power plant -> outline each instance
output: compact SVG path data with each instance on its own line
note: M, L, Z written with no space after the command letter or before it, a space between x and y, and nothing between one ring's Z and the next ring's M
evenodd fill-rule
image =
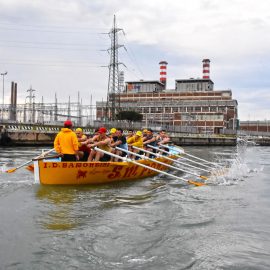
M238 104L236 100L232 98L232 90L214 90L214 83L210 78L210 59L203 59L202 74L202 78L178 79L175 80L175 89L166 89L167 75L167 62L162 60L159 64L160 68L160 76L159 80L153 81L142 80L136 81L129 81L125 82L125 87L124 91L118 94L117 98L119 101L120 106L116 111L134 111L143 114L143 125L148 126L173 127L177 126L186 128L187 126L200 133L222 133L226 129L236 129L238 121ZM112 115L111 111L106 110L106 102L97 102L96 105L97 110L96 115L98 121L105 121L108 114Z

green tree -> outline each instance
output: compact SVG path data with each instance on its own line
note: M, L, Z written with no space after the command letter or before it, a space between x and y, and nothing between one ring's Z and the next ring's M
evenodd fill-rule
M122 111L117 114L117 119L120 120L124 120L137 122L141 122L143 118L143 115L134 111Z

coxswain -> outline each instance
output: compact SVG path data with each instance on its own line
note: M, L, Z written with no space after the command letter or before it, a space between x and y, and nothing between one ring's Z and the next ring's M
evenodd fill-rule
M68 120L64 122L64 126L61 130L57 135L54 141L54 149L55 149L57 153L61 154L62 158L60 159L63 161L75 161L79 160L78 147L78 140L76 135L72 129L72 121Z

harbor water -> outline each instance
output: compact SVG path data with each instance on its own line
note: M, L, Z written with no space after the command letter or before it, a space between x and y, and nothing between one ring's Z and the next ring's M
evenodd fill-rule
M32 173L22 168L10 174L5 173L6 169L18 166L38 155L42 148L2 148L0 156L1 171L0 176L0 270L60 269L145 269L150 270L167 269L270 269L270 148L264 147L241 145L237 147L185 147L185 152L219 164L225 169L217 169L204 186L197 187L177 179L162 175L137 181L109 184L98 186L43 186L34 183ZM194 180L194 176L170 170L170 173ZM192 171L203 174L198 165Z

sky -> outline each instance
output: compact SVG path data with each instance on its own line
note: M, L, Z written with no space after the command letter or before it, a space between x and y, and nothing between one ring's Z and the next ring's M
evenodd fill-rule
M116 17L117 27L123 29L118 36L120 45L125 45L119 49L119 62L124 63L119 67L125 73L125 81L140 80L159 80L159 62L163 60L167 61L167 88L173 89L176 79L202 78L202 60L206 58L210 59L210 78L215 83L214 90L232 90L233 99L238 100L239 120L270 120L270 11L270 0L192 0L186 1L165 0L101 0L0 0L0 73L9 72L4 78L5 104L10 102L10 87L12 80L18 84L18 99L21 104L25 101L31 87L35 90L36 102L40 102L43 96L45 102L54 102L54 95L57 94L58 102L68 102L69 95L72 101L77 101L79 91L84 106L92 102L106 100L107 92L110 39L108 34L112 27L114 14ZM0 99L2 103L1 87L4 76L0 77Z

